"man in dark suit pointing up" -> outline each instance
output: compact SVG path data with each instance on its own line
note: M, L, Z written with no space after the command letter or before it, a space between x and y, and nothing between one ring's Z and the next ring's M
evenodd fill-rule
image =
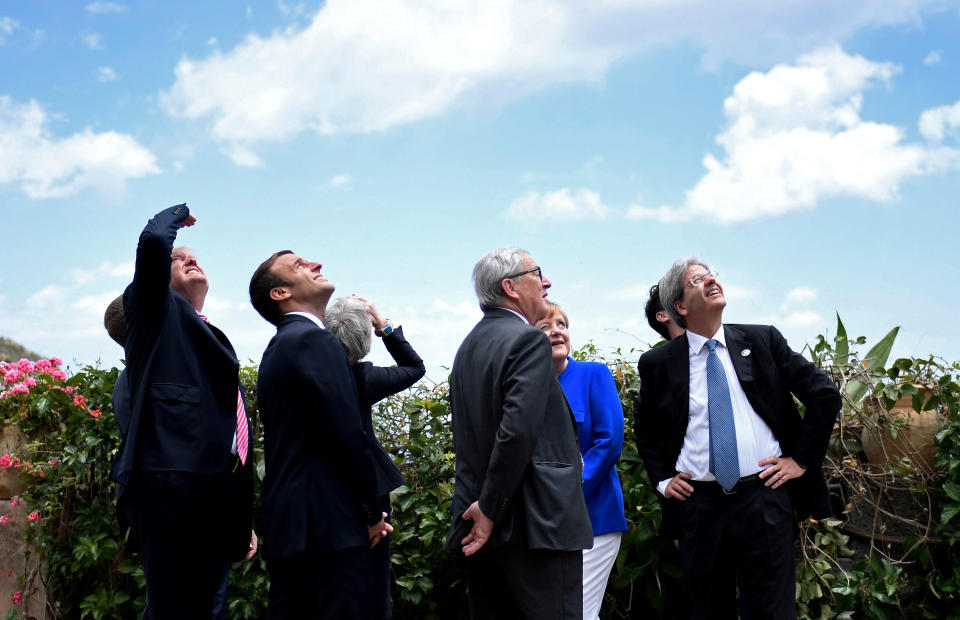
M211 619L217 593L231 562L251 556L256 544L251 532L253 495L250 427L239 382L239 362L227 337L200 314L210 285L190 247L173 247L179 228L196 223L185 203L165 209L148 221L139 238L133 281L122 295L122 314L127 329L124 344L127 367L119 379L118 417L124 437L110 476L120 484L118 506L142 552L147 590L147 617L153 619Z
M739 581L741 600L749 618L782 620L796 618L793 540L795 515L825 516L831 510L821 466L842 399L836 387L822 371L791 349L773 326L724 324L721 317L727 301L717 277L701 259L693 258L676 261L659 283L660 299L673 320L687 332L641 356L638 366L641 384L635 420L638 451L650 477L664 498L662 532L679 539L684 575L692 595L690 602L695 619L736 618L735 581ZM794 395L806 408L802 418L793 401Z
M553 372L551 346L544 332L531 326L548 313L547 290L551 285L527 251L509 247L490 252L476 263L473 274L475 289L484 315L458 349L452 368L450 394L457 464L452 523L444 549L464 552L471 617L475 619L539 618L554 620L582 618L582 550L592 546L593 534L581 488L581 461L575 420Z

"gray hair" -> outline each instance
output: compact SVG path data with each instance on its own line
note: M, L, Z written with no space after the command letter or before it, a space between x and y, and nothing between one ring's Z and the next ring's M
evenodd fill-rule
M490 308L503 306L507 300L501 284L503 280L510 275L523 270L525 259L531 255L524 250L516 247L509 246L491 251L482 257L475 265L473 271L473 283L481 309L486 310Z
M678 313L674 306L676 302L682 300L687 271L690 266L698 265L710 272L708 265L699 257L691 256L674 262L659 282L659 289L660 301L664 309L679 327L686 329L686 319Z
M342 297L333 301L327 308L325 325L336 337L345 351L349 364L355 364L368 354L371 348L372 334L373 330L371 320L366 311L364 302L356 298Z

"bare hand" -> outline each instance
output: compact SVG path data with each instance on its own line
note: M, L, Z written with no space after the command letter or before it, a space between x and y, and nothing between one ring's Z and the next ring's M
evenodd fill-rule
M258 547L258 538L255 531L251 530L251 537L250 541L249 550L243 560L244 562L248 561L256 554Z
M375 330L380 330L387 325L387 320L382 317L376 308L374 304L365 298L355 294L350 296L361 301L365 304L365 309L368 315L371 319L371 322Z
M387 513L383 512L382 515L381 520L376 524L367 528L371 549L390 533L394 531L393 526L389 523L386 522Z
M671 479L667 484L664 491L664 497L676 499L683 501L689 497L693 492L693 487L686 481L692 478L691 474L680 472Z
M191 214L186 217L179 225L179 227L187 227L191 226L195 224L197 220L195 216Z
M792 457L772 457L762 460L757 464L762 467L769 464L771 466L759 473L760 478L766 480L765 486L776 489L789 480L801 477L807 470L799 466Z
M474 522L469 534L461 540L462 549L465 556L469 556L480 550L488 541L491 533L494 526L494 522L485 516L479 507L478 501L474 501L462 515L463 520L471 520Z

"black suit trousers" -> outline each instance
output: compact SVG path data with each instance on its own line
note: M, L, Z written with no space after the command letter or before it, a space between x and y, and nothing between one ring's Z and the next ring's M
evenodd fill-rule
M125 504L133 535L141 548L147 589L147 616L151 620L209 620L213 615L214 601L228 564L228 542L224 537L225 521L231 519L223 507L233 505L227 497L229 486L226 482L229 472L213 475L205 475L180 472L133 472L127 492L131 501Z
M471 620L580 620L583 614L582 591L582 550L571 551L532 549L517 545L505 545L501 547L482 549L473 556L465 558L465 564Z
M691 496L680 504L680 527L679 548L688 590L693 618L707 620L737 619L736 589L739 585L744 615L752 620L792 620L796 618L795 593L794 521L789 493L784 487L774 490L761 486L731 495L724 494L717 484L715 490L698 487Z
M267 567L271 582L267 615L268 620L367 620L374 617L375 595L373 588L373 571L371 550L366 547L352 547L344 549L330 549L326 550L308 549L287 557L267 559Z

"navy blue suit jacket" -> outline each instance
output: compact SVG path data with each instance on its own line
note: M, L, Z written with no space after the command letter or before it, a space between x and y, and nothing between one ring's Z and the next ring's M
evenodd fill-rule
M265 471L262 504L266 557L287 557L307 549L342 549L370 545L366 529L380 521L371 445L361 423L355 381L340 344L332 334L304 316L288 314L281 318L277 331L264 352L259 371L258 384L259 413L264 427Z
M357 386L363 426L371 441L374 454L374 465L377 481L377 494L383 496L405 483L401 473L386 450L378 440L372 422L372 406L381 400L408 388L425 375L425 367L423 361L403 336L402 327L398 327L382 339L383 343L397 364L393 367L378 367L369 362L356 362L352 367Z
M186 205L177 205L160 212L148 222L139 238L134 279L124 292L123 304L128 333L125 346L127 390L130 399L129 426L112 471L114 480L123 481L132 470L161 471L166 470L209 474L221 472L229 461L236 424L236 406L239 383L239 364L233 347L222 331L203 321L189 302L170 288L171 252L179 225L190 214Z
M114 392L128 403L117 412L123 439L110 475L125 490L132 472L174 471L195 474L217 474L228 468L236 425L236 409L239 384L239 364L232 345L220 330L202 320L189 301L169 287L171 272L171 253L179 226L190 212L183 203L164 210L149 220L139 238L133 282L124 291L123 302L127 331L125 346L126 369L117 380L127 382ZM231 557L244 554L249 542L253 502L252 469L253 458L248 458L246 467L228 483L234 486L229 522L224 525L224 536L231 548ZM252 436L248 417L248 436Z

